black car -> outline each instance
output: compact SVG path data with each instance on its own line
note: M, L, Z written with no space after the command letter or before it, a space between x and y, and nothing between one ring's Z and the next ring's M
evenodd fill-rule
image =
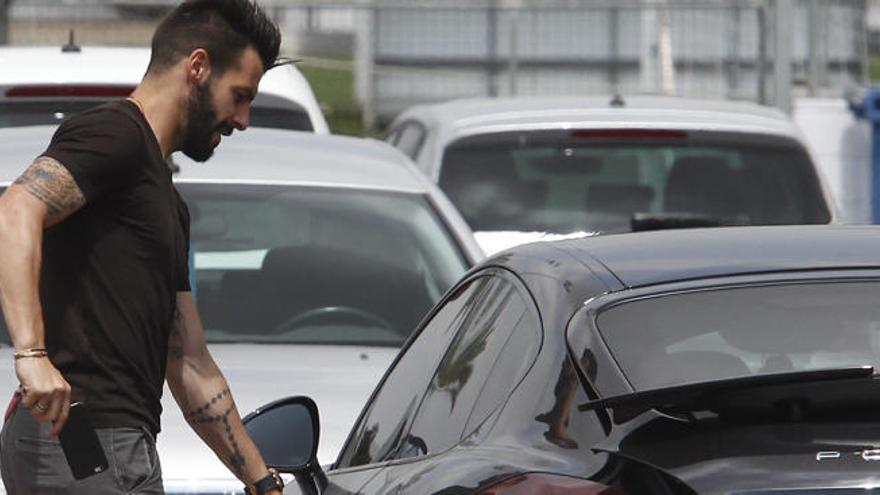
M797 227L740 227L635 233L526 245L495 256L471 271L436 306L398 356L362 412L336 462L325 472L314 460L319 431L317 409L307 397L283 399L249 415L246 424L269 463L297 477L286 493L443 494L511 495L516 494L880 494L880 416L880 387L874 371L880 359L880 229L873 227L801 226Z

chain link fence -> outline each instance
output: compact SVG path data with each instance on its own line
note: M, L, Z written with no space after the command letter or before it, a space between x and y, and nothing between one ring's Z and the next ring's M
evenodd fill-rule
M322 85L331 84L335 76L350 87L338 89L363 109L366 123L386 121L408 105L460 97L569 94L660 93L695 97L751 100L769 104L779 103L782 90L797 95L840 96L847 87L867 82L869 36L865 24L867 4L862 0L427 0L261 0L284 32L286 54L302 58L301 69L318 75ZM178 2L167 0L0 0L0 11L7 10L6 24L0 12L0 32L12 45L67 43L71 29L80 44L146 45L160 16ZM331 99L333 91L316 87L316 91Z

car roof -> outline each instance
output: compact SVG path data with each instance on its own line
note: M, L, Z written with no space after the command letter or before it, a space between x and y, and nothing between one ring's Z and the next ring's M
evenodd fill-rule
M609 271L623 286L631 288L702 278L805 270L864 269L880 268L880 226L809 225L805 226L761 226L700 229L680 229L588 237L582 239L530 244L513 248L494 258L502 263L507 259L546 259L560 249L594 270L597 266ZM545 271L546 261L542 261L527 269ZM511 257L510 253L521 255Z
M0 67L5 68L0 73L0 101L4 98L7 89L14 86L33 85L86 85L135 86L141 81L150 60L150 49L143 47L84 46L77 52L64 52L58 47L44 46L36 47L0 47ZM308 83L299 71L292 64L285 64L267 71L261 80L257 97L254 101L254 106L290 108L291 101L307 111L316 133L329 133L326 121Z
M428 193L428 181L416 170L407 157L389 145L376 140L335 135L317 135L306 132L260 128L252 128L244 131L247 135L237 133L225 138L208 163L198 164L179 153L175 154L173 160L182 168L175 178L181 182L193 180L204 181L274 182L346 187L418 193Z
M571 96L567 97L515 98L487 98L461 99L442 103L412 107L395 119L395 123L418 117L430 127L446 128L446 133L460 135L507 130L574 127L583 128L652 128L767 133L798 139L799 131L786 115L776 109L750 103L662 96L627 96L621 98L622 106L612 106L613 97Z
M198 164L177 152L172 158L181 168L175 179L179 181L227 181L261 183L270 182L333 186L406 192L423 194L429 191L428 181L420 174L406 157L391 146L376 140L332 135L320 135L308 132L262 128L251 128L224 138L214 155L207 163ZM8 183L15 179L27 165L46 148L56 128L56 126L36 126L0 128L0 139L3 143L3 155L0 159L0 182Z

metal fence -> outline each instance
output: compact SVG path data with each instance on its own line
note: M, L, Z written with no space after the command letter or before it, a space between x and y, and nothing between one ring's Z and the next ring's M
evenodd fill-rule
M587 2L497 3L480 8L428 7L378 7L368 15L369 37L375 69L363 92L371 97L377 115L385 116L413 103L476 95L494 96L564 94L662 93L711 98L746 99L790 108L790 96L781 92L794 88L794 94L840 95L847 86L864 82L866 67L864 2L802 0L794 2L765 2L729 0L694 2ZM789 61L786 74L775 63L776 59Z
M352 69L357 93L367 120L386 120L410 104L473 96L571 94L662 93L711 98L746 99L784 107L789 94L839 96L849 86L866 82L868 59L865 0L409 0L262 0L263 4L279 23L285 35L284 51L297 56L329 58ZM61 44L73 28L81 43L146 44L159 15L178 2L168 0L12 0L8 38L12 44Z

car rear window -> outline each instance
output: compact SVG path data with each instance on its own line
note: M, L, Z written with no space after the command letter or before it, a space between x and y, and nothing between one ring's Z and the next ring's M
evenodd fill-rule
M666 295L626 302L600 312L596 320L599 333L632 386L638 391L692 383L774 373L869 365L880 369L880 287L872 280L851 282L820 282L743 287Z
M102 100L89 99L87 100L59 101L53 100L47 101L35 100L12 102L0 102L0 127L10 127L40 125L56 125L69 116L108 101ZM312 123L306 110L300 107L295 109L262 107L251 107L250 126L306 131L314 131Z
M630 230L634 213L699 215L716 219L722 224L739 225L798 224L828 223L831 219L812 163L802 146L793 140L756 134L643 130L556 130L485 134L463 138L446 147L438 183L476 231L621 232Z

